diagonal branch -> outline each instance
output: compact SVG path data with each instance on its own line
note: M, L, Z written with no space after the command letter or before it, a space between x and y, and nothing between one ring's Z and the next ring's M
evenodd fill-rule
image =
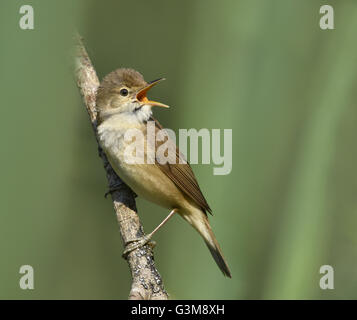
M144 236L144 232L137 213L134 193L131 190L116 174L109 163L105 154L98 144L99 155L103 161L106 174L108 180L109 190L118 190L111 193L114 207L119 225L120 232L124 247L137 238ZM148 299L168 299L168 295L165 291L161 277L155 266L153 251L149 245L147 245L129 253L126 258L132 275L132 284L128 299L136 300ZM83 101L88 113L98 142L97 133L96 92L99 85L99 81L94 68L87 53L80 36L76 34L75 73L77 84L83 99Z

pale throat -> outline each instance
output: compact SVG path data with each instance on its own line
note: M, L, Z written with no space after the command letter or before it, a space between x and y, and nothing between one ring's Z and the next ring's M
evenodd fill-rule
M125 127L125 124L129 125L129 126L137 124L139 125L149 120L152 115L152 109L151 111L152 106L148 105L143 105L142 107L135 109L134 107L132 111L117 112L113 112L113 110L112 110L108 112L103 112L101 115L104 123L105 121L108 125L116 123L115 124L116 127L118 123L122 123Z
M148 105L144 105L139 109L131 113L128 115L134 117L134 122L135 120L136 117L136 120L142 123L148 121L152 115L152 111L151 109L152 107Z
M145 105L139 109L135 111L129 111L117 113L112 113L104 117L104 121L97 127L99 140L101 145L106 152L112 153L117 155L121 153L124 149L125 145L124 141L124 137L127 131L131 129L137 129L142 130L143 127L150 118L152 114L151 106Z

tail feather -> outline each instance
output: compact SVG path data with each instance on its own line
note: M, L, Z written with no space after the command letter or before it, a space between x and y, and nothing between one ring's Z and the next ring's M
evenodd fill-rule
M230 278L231 278L231 273L223 255L222 251L211 229L209 225L208 226L209 230L208 233L210 234L209 239L204 238L204 240L213 258L220 269L224 275Z
M231 273L227 264L225 260L221 249L210 226L207 218L205 214L201 211L197 212L196 210L195 214L185 215L184 218L200 233L204 240L213 258L220 269L225 276L231 278Z

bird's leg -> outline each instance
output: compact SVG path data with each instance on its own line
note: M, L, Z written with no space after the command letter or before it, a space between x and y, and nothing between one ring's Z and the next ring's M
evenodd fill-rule
M153 247L157 244L154 242L149 242L153 235L178 211L178 209L173 209L165 219L149 234L146 235L141 238L131 241L126 247L123 253L123 257L126 258L127 255L134 250L143 246L148 243Z

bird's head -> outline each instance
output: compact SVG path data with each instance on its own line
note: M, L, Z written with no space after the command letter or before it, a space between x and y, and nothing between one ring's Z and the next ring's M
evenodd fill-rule
M147 93L151 88L164 79L162 78L147 83L139 72L132 69L120 68L105 76L98 89L96 103L100 121L102 121L111 116L116 114L125 113L129 115L137 115L139 119L148 120L144 118L151 116L151 107L154 106L168 108L168 106L159 102L154 101L147 99Z

